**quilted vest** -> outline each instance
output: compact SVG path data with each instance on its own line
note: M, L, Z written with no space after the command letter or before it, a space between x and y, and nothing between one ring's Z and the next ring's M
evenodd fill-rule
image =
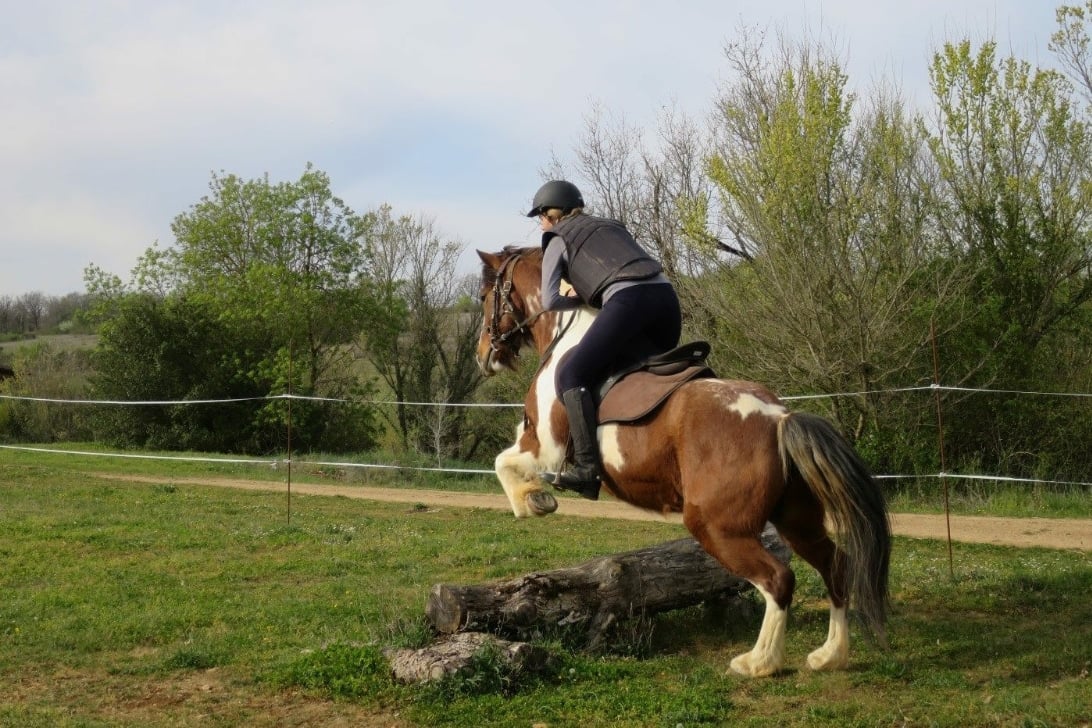
M562 221L543 234L542 243L544 249L554 236L561 236L566 247L568 260L568 279L581 299L597 308L602 305L601 297L604 289L615 282L650 278L662 272L660 264L646 253L623 225L613 220L582 214Z

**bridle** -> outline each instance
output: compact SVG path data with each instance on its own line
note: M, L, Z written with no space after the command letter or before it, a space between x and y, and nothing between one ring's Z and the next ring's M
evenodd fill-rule
M512 290L512 277L505 278L506 271L520 259L521 255L517 254L504 260L498 270L492 288L493 306L491 321L485 325L485 332L489 337L490 345L492 352L499 352L502 346L507 345L508 341L528 330L546 311L541 311L520 321L520 313L513 304L511 296ZM501 321L506 314L518 322L513 328L503 332L499 329Z

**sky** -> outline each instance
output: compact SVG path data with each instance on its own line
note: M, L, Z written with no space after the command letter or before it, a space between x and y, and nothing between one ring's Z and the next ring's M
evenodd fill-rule
M596 108L651 132L665 106L700 119L707 115L720 85L731 80L723 48L763 28L792 38L825 37L840 51L852 86L866 89L879 81L895 82L916 103L928 105L928 58L946 41L995 39L1000 50L1044 67L1054 63L1047 46L1061 0L655 0L554 0L550 3L411 0L213 0L0 0L0 264L0 296L39 292L52 296L84 291L83 270L92 264L126 281L145 249L174 245L170 222L208 194L213 173L296 182L310 163L330 177L332 192L359 214L388 203L396 213L431 219L438 234L465 246L461 268L476 270L474 250L537 242L537 225L522 216L552 158L570 159L587 117Z

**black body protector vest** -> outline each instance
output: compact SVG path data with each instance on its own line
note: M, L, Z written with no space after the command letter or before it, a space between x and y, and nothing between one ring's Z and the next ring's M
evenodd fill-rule
M619 281L648 279L662 272L662 266L644 251L624 226L616 221L587 215L578 215L560 222L543 235L543 250L554 236L561 236L567 249L569 281L582 300L596 308L602 307L602 292L611 284Z

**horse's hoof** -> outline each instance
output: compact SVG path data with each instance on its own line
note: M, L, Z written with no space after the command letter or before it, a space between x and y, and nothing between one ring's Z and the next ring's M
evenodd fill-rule
M766 659L757 659L752 651L738 656L731 661L730 666L733 672L748 677L766 677L774 674L781 668L777 661Z
M825 646L811 653L807 658L806 663L810 669L817 671L831 671L842 670L848 667L849 660L848 651L831 650Z
M525 496L525 500L532 513L537 516L544 516L556 511L558 507L558 503L555 497L551 494L542 490L537 490L529 493Z

